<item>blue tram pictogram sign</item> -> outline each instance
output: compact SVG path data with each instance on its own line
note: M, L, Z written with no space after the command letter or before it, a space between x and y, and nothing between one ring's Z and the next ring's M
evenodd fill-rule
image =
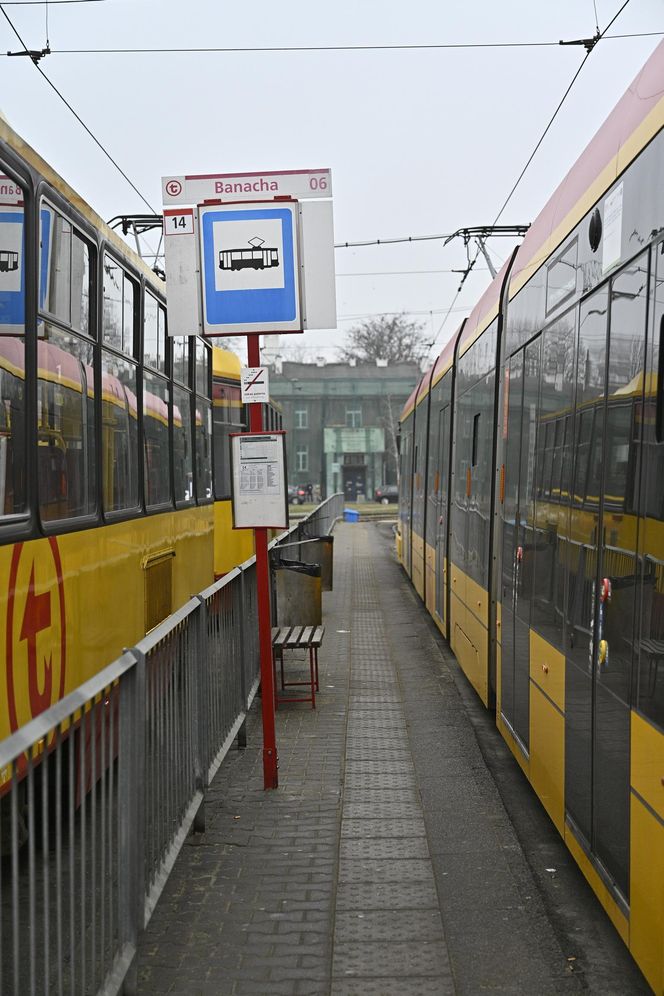
M264 248L264 240L255 237L247 243L251 246L250 250L245 248L233 249L223 249L219 251L219 268L223 270L237 270L249 268L254 269L264 269L279 266L279 248ZM1 253L0 255L0 267L1 265Z

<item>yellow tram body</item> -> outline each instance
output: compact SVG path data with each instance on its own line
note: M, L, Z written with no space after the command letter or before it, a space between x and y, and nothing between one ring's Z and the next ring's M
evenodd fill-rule
M664 295L664 203L664 44L659 47L531 227L524 240L410 398L401 416L401 476L398 557L481 701L494 711L500 732L653 990L664 994Z

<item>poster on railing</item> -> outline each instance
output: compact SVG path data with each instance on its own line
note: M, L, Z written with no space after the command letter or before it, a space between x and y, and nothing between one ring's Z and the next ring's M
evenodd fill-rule
M233 528L285 528L288 524L288 513L285 452L285 431L230 434L232 482L232 504Z

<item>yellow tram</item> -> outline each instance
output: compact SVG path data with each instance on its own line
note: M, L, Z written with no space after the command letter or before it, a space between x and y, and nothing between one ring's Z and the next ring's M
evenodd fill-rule
M664 993L664 294L664 43L656 51L530 228L524 240L413 393L402 414L399 555L403 565L483 703L495 711L497 726L602 904L655 992Z
M211 350L201 339L171 339L167 336L164 284L33 150L0 120L0 250L10 246L18 264L0 270L0 639L5 652L4 693L0 698L0 739L4 738L121 653L199 589L214 580L213 549Z

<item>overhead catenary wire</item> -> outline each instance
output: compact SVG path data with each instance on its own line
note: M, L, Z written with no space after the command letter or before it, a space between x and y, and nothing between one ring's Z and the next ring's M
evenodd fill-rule
M495 217L494 224L496 224L507 207L560 111L580 74L597 42L606 38L606 33L628 5L630 0L625 1L603 31L598 31L592 46L587 49L580 65L571 80L545 128L512 187ZM445 317L429 347L433 349L447 321L450 311ZM478 248L473 259L469 264L468 273L473 268L481 250ZM459 287L450 307L451 309L458 298L461 288Z
M441 43L330 45L279 46L222 46L99 48L53 49L50 54L65 55L96 55L100 54L117 55L180 54L241 54L254 53L259 54L280 53L397 51L513 49L553 47L569 44L563 40L531 41ZM605 36L605 40L662 36L664 31L655 31ZM591 42L593 39L585 39L581 42Z
M107 0L4 0L3 6L46 6L55 4L98 3L107 2Z
M39 66L37 62L33 59L34 66L46 82L70 111L89 136L131 187L141 200L152 212L157 213L155 209L128 175L103 145L65 97ZM30 51L5 10L3 4L0 4L0 11L27 54Z

